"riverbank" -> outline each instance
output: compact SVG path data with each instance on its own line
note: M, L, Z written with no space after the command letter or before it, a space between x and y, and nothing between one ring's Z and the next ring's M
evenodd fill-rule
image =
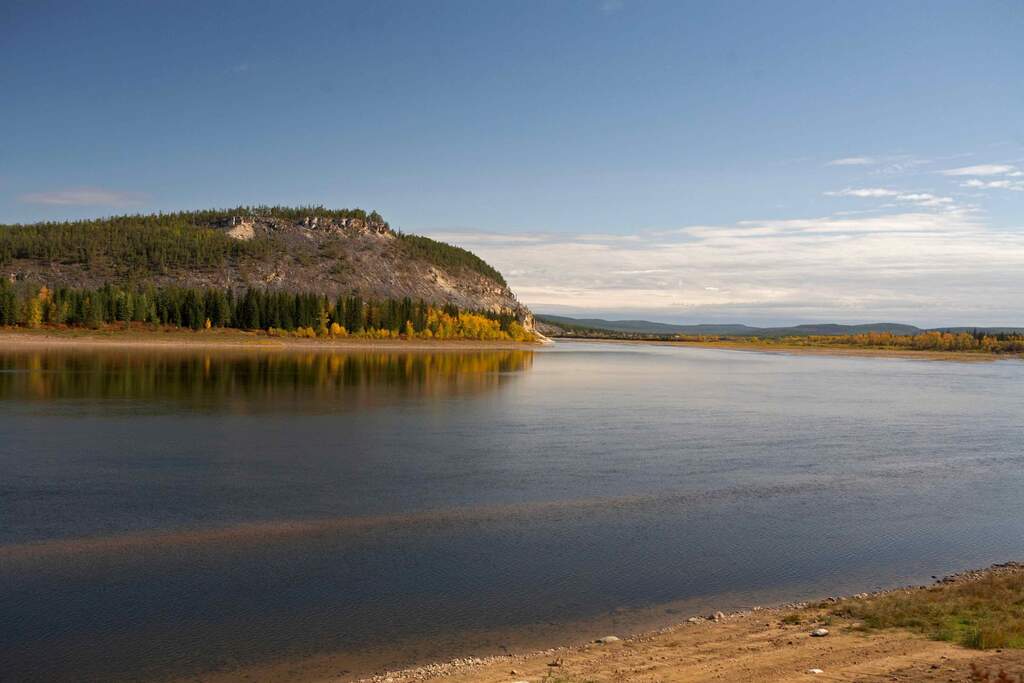
M217 329L194 331L180 328L152 329L134 327L129 329L110 328L98 330L79 328L0 328L0 349L27 348L130 348L164 350L198 349L203 350L228 349L251 349L265 351L283 350L296 351L468 351L491 350L532 350L541 347L543 342L405 339L324 338L274 337L263 332L228 329Z
M899 358L925 360L947 360L966 362L988 362L998 360L1020 360L1023 356L1012 353L996 353L977 351L942 351L871 347L839 346L820 346L766 342L722 341L686 341L576 338L555 338L556 342L569 342L665 346L681 348L700 348L780 354Z
M527 654L465 659L358 679L364 683L409 683L432 680L460 683L556 682L560 683L652 681L678 683L714 680L783 682L819 677L825 680L956 681L990 681L1003 670L1015 680L1024 673L1024 651L1021 647L1021 623L1005 617L1024 596L1024 565L1010 563L949 576L930 586L911 587L820 601L691 617L683 623L652 633L620 638L610 635L583 646L552 649ZM936 638L923 614L941 616L966 628L991 629L984 619L1001 623L1011 647L971 648L959 643L971 633L949 634L950 641ZM908 626L887 629L888 619ZM911 631L909 624L924 624Z

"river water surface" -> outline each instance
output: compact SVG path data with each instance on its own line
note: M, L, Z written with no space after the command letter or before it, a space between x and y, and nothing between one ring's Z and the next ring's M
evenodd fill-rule
M407 353L0 351L0 681L223 679L267 680L355 674L428 660L577 640L680 621L693 610L881 588L1024 555L1024 362L958 362L772 354L656 346L562 343L546 350Z

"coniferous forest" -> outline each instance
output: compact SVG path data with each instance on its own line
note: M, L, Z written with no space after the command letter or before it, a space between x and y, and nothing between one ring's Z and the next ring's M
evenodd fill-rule
M504 286L507 282L497 270L468 250L422 236L394 231L379 213L355 209L328 209L319 206L298 208L274 206L207 210L139 215L125 215L99 219L17 225L0 225L0 267L21 259L80 264L116 263L122 273L136 277L146 277L176 268L209 268L220 267L244 257L265 258L287 247L281 241L270 237L242 240L233 239L221 228L233 218L273 220L297 222L312 219L347 222L352 221L394 234L399 248L406 258L421 259L447 269L474 271Z
M5 280L0 282L0 325L35 327L47 325L79 326L97 328L108 325L137 323L189 329L231 328L247 330L264 330L273 335L387 338L391 337L526 341L534 338L511 313L476 312L461 310L451 304L439 306L409 299L366 300L357 296L331 298L319 294L253 289L237 292L230 289L200 289L173 287L132 289L106 285L97 289L50 288L30 289L16 286Z

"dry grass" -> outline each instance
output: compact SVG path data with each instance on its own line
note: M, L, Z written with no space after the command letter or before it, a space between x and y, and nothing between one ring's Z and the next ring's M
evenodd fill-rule
M996 673L992 673L988 668L983 668L975 663L971 663L970 668L970 679L971 683L1024 683L1024 674L1019 674L1012 676L1002 669L999 669Z
M920 589L894 592L870 599L843 603L832 610L835 614L860 620L866 629L905 628L922 633L934 639L947 641L978 649L1005 648L1024 648L1024 571L993 573L976 580L944 584Z

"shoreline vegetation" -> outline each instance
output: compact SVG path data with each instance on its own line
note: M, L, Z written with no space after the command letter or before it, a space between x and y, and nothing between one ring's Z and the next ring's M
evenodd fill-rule
M960 348L952 344L947 347L944 341L932 347L921 343L915 346L907 338L899 337L890 344L888 340L856 339L862 335L844 335L832 337L792 337L770 338L742 337L703 337L647 338L554 336L552 340L597 343L611 343L692 347L743 351L828 355L871 356L941 360L968 360L983 361L1003 358L1016 359L1024 357L1024 337L1016 337L1006 341L1003 347L982 346L972 347L965 342Z
M258 332L277 338L449 340L520 342L534 341L536 337L514 311L478 311L461 309L453 304L435 305L409 298L366 300L356 295L333 298L321 294L249 289L239 293L230 288L147 287L142 289L115 287L108 284L100 288L18 288L0 280L0 327L108 330L160 330L175 329L196 331L231 330Z
M291 335L272 335L260 330L216 329L194 331L190 329L134 326L107 326L96 329L86 328L42 326L38 328L14 327L0 327L0 348L12 349L51 348L76 349L99 348L135 348L145 350L188 350L321 351L469 351L492 350L534 350L542 344L538 341L486 340L454 338L446 339L405 338L401 337L374 338L357 336L337 337L310 337Z
M408 336L401 333L375 334L318 335L315 330L248 330L233 328L198 329L135 323L115 323L91 327L44 324L34 327L22 325L0 326L0 346L119 347L197 349L230 348L312 350L382 350L407 351L533 349L558 341L685 347L786 354L871 357L982 362L1003 359L1023 359L1024 353L965 350L950 351L878 346L861 346L836 340L828 344L816 345L813 341L780 339L754 341L747 339L686 340L556 337L552 339L539 335L524 339L494 338Z
M697 616L658 631L631 636L597 635L587 644L487 657L468 657L356 679L361 683L409 683L426 680L442 680L451 683L590 683L620 681L660 681L676 683L717 680L793 681L820 675L831 680L872 680L1012 682L1024 680L1024 564L1010 562L947 576L928 586L912 586L850 596Z

